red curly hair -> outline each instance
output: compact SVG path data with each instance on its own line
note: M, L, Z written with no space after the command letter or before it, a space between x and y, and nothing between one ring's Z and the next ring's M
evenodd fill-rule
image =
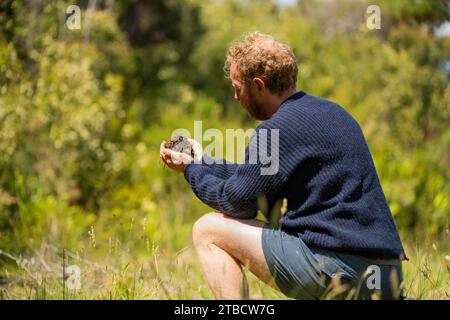
M231 65L236 64L239 76L239 80L246 84L250 82L254 77L258 77L262 79L267 87L272 93L279 94L296 88L298 69L297 61L290 47L286 44L279 41L272 36L258 32L253 32L248 35L241 41L237 42L228 49L224 69L225 73L229 78Z

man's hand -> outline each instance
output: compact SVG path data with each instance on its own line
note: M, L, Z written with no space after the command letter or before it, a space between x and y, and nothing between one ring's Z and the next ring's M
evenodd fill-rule
M160 146L160 157L165 164L170 168L175 171L180 172L184 172L186 165L193 162L194 160L199 161L202 156L202 149L200 144L196 141L192 139L188 139L191 146L194 152L194 158L187 154L186 153L173 151L165 147L165 141L162 142Z

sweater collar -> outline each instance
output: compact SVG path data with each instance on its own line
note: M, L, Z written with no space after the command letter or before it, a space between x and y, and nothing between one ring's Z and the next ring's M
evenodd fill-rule
M293 94L286 99L282 102L281 106L288 102L289 101L293 100L297 100L301 98L305 95L306 95L306 93L302 91L297 91L297 92Z

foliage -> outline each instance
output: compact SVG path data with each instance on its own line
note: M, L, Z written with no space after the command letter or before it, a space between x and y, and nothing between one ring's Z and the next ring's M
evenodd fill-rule
M443 252L448 252L448 226L450 214L450 92L449 80L450 37L436 37L434 28L449 18L444 1L377 1L382 9L382 30L366 29L364 16L368 3L351 1L301 1L297 6L281 7L274 2L258 0L238 1L161 0L155 1L99 1L94 11L87 1L82 1L82 30L69 30L64 26L68 1L46 1L6 0L0 6L0 277L14 270L34 274L20 264L21 256L34 256L55 261L63 247L73 253L72 259L90 258L103 266L85 263L86 278L101 272L104 264L116 269L91 282L105 287L104 293L88 289L72 298L212 298L200 276L199 266L191 258L190 234L192 222L210 209L196 199L182 177L163 167L158 154L160 141L169 139L174 128L185 128L193 132L193 120L203 120L203 128L253 128L255 124L232 98L231 86L222 69L226 48L245 33L255 30L270 33L291 45L300 62L298 89L339 102L358 120L366 136L387 198L402 238L410 249L414 264L407 268L406 279L410 294L422 298L445 298L445 278L436 269L442 267ZM45 289L41 279L29 288L15 284L2 291L1 297L57 298L60 291L52 296L50 288ZM260 287L253 278L251 285L258 297L281 298L267 287ZM423 274L424 267L437 272L427 275L436 285L414 283L413 279ZM438 243L439 252L423 253L427 248L415 248L415 242ZM182 251L185 259L179 266L176 262ZM51 254L41 252L49 243ZM188 281L177 287L172 281ZM145 262L150 255L154 261L150 264ZM430 254L435 254L433 262L428 262ZM42 264L36 272L42 275Z

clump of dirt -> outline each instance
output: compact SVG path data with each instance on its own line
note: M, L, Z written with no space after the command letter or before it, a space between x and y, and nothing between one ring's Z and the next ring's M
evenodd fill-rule
M170 149L176 152L185 153L191 156L192 157L194 157L194 151L191 147L191 145L188 140L188 139L182 136L179 136L174 138L174 139L167 142L165 142L165 148Z

